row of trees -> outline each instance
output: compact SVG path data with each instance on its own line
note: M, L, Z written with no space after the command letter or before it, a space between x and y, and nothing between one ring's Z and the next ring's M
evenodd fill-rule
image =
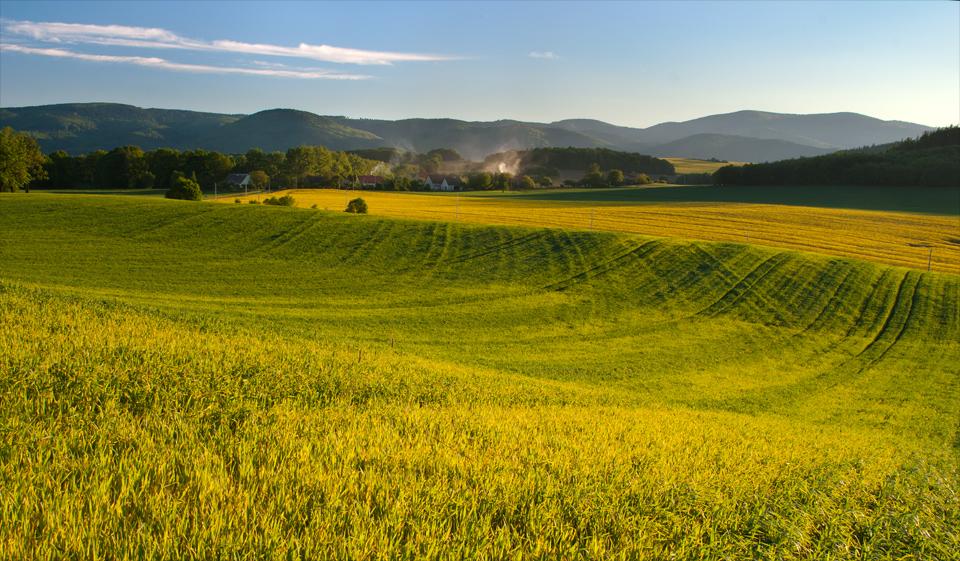
M193 150L182 152L166 148L145 152L135 146L118 147L108 152L100 150L85 155L71 156L61 150L48 156L42 156L33 138L5 128L0 165L16 167L17 175L5 173L0 180L5 190L19 190L33 184L40 188L69 189L81 184L89 184L108 189L172 189L179 178L184 177L206 188L224 180L228 173L249 173L255 185L296 186L308 177L316 184L339 184L340 179L370 173L380 163L344 152L332 152L323 147L300 146L291 148L285 152L265 153L258 149L251 149L246 154L225 155L215 151ZM24 166L14 165L25 158L14 154L31 153L32 172L27 174ZM32 152L19 146L31 146Z
M761 164L749 164L742 166L726 166L713 173L714 184L723 185L810 185L917 186L960 186L960 127L953 126L927 133L916 139L908 139L897 143L884 153L873 153L861 150Z
M434 173L444 161L460 161L463 157L454 149L437 149L423 155L391 148L333 152L324 147L306 146L293 147L284 152L265 153L259 149L250 149L244 154L225 155L214 151L190 150L184 152L163 148L146 152L135 146L117 147L110 151L97 150L86 155L72 156L60 151L44 157L33 138L8 128L3 131L3 143L0 147L0 184L6 191L28 188L31 183L42 188L69 189L83 183L107 189L165 189L175 198L195 198L197 189L193 185L210 188L231 173L249 173L254 186L270 186L274 188L339 186L344 179L376 173L386 177L377 188L397 191L424 190L423 182L410 176L421 172ZM631 179L625 182L623 170L602 165L619 161L629 163L628 172L636 172L638 166L673 172L673 164L647 156L596 149L567 148L520 151L521 160L533 163L519 176L504 172L473 171L459 177L465 188L473 190L507 190L513 188L527 189L552 186L560 174L558 165L570 169L586 169L586 176L578 182L569 180L564 184L597 187L650 183L649 177L642 173L630 173ZM599 158L601 162L583 160L592 156ZM601 167L612 170L604 174L600 172Z

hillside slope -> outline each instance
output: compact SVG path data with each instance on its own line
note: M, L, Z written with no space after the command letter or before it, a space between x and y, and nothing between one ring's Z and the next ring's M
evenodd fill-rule
M956 549L960 385L960 277L754 246L559 229L475 226L255 205L219 205L144 198L35 194L1 195L0 236L30 242L0 244L0 405L5 413L0 556L11 558L81 557L91 550L110 557L492 558L572 558L581 556L665 559L881 557L951 559Z
M694 135L653 147L650 151L651 155L662 157L670 157L674 154L684 154L693 159L708 159L715 158L727 161L756 163L823 155L831 152L831 150L812 146L807 146L779 139L764 139L724 134L703 133Z
M133 106L109 103L80 103L0 109L0 128L8 126L35 137L44 152L48 154L61 149L71 155L85 154L98 149L108 151L118 146L135 145L144 150L154 150L162 147L183 150L199 148L197 139L239 119L244 116L161 109L145 109Z
M197 139L196 144L225 154L244 153L253 148L258 148L265 152L285 151L292 146L324 146L333 151L360 148L370 148L383 146L387 143L375 134L346 126L334 119L291 109L273 109L247 116L225 125Z

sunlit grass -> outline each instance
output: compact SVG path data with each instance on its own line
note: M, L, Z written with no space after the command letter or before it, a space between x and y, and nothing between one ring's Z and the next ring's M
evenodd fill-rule
M925 270L960 273L960 217L744 203L657 203L629 204L613 202L557 201L407 193L359 192L368 203L370 213L382 216L482 224L519 225L621 232L702 240L747 243L848 257ZM319 209L342 210L345 206L344 198L358 196L357 192L332 190L300 190L291 192L301 207L316 205Z
M960 276L742 243L694 241L602 231L409 220L298 208L204 204L126 197L33 195L0 199L0 236L25 242L0 244L0 513L0 558L292 558L953 559L959 548Z

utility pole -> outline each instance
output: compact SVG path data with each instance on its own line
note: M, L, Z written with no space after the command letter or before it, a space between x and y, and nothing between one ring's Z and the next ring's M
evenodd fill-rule
M930 250L928 258L928 271L929 273L931 269L932 257L932 248L930 248Z
M459 198L459 195L456 195L456 203L455 220L458 219Z
M594 209L591 208L591 209L590 230L592 231L593 230L594 214Z

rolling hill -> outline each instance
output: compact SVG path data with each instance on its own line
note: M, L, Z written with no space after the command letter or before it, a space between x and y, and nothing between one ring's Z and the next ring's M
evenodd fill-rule
M623 127L588 119L565 120L547 124L513 121L473 122L451 119L412 119L392 121L323 116L290 109L273 109L246 116L157 109L145 109L124 105L99 103L54 105L0 109L0 127L8 126L36 137L44 153L62 150L74 155L126 145L136 145L147 151L162 147L183 150L199 148L227 153L238 153L254 147L270 152L300 145L321 145L337 150L391 146L423 153L435 148L454 148L468 158L478 160L492 153L535 147L597 147L669 157L714 158L732 161L759 162L819 154L844 149L891 142L920 135L931 127L897 121L885 121L858 114L791 115L754 111L746 111L700 118L680 123L664 123L644 129Z
M209 204L138 197L19 193L2 195L0 236L31 242L0 244L0 406L3 410L0 558L112 557L487 558L785 559L955 557L958 525L959 277L777 248L581 230L430 222L261 205Z
M672 157L668 155L681 153L692 159L708 159L716 157L723 160L739 162L770 162L792 158L817 156L833 152L835 150L804 145L780 139L764 139L726 134L700 133L649 148L650 155L661 157ZM715 156L720 153L722 157Z

